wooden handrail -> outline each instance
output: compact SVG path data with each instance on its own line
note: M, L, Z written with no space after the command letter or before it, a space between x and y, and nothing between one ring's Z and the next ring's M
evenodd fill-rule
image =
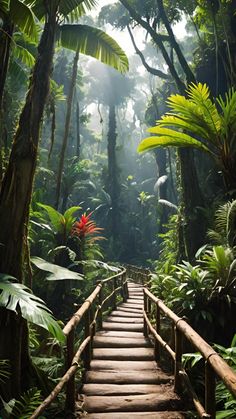
M127 291L126 269L124 268L116 274L99 282L93 291L67 323L63 329L64 334L67 338L67 371L53 390L34 412L29 419L35 419L39 417L53 401L62 390L65 384L67 384L66 409L73 411L75 403L75 396L74 391L75 387L74 382L74 377L79 365L82 353L86 355L84 360L86 367L90 366L92 342L95 331L96 325L101 325L102 319L102 309L105 303L110 303L112 309L116 303L116 297L119 292L125 302L128 296ZM85 334L84 339L81 343L75 355L74 354L74 332L76 328L81 322L82 318L85 320L84 328ZM108 284L112 284L112 289L107 296L103 296L103 291ZM92 305L96 303L96 309L92 319L91 312ZM120 285L118 286L118 280L120 280Z
M200 417L205 418L215 418L215 381L214 374L216 374L223 382L232 395L236 398L236 374L214 349L184 320L178 316L163 303L160 299L155 296L146 288L144 288L144 329L146 336L150 330L150 332L163 348L167 350L167 351L175 361L175 389L179 391L179 381L181 377L186 387L191 393L195 407ZM196 394L192 387L186 372L182 367L181 359L182 357L182 345L177 341L182 338L180 337L183 336L200 352L204 359L206 364L205 371L205 408L201 405L200 401L196 398ZM155 304L162 313L172 321L176 331L175 346L175 350L173 351L160 335L160 319L158 314L156 320L157 328L155 329L149 320L147 307L149 307L148 301Z

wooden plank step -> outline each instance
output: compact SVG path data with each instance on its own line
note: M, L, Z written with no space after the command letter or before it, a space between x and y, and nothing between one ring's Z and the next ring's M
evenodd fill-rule
M133 395L146 394L157 393L159 390L159 385L153 384L117 384L119 385L113 384L96 384L91 383L83 385L82 389L82 393L88 395L103 395L101 396L110 395L127 395L131 394Z
M116 308L120 310L118 311L121 311L133 313L142 314L143 312L143 310L131 308L129 307L124 307L120 305Z
M136 313L132 312L126 312L122 310L119 310L119 307L117 307L117 310L112 311L110 314L110 316L114 316L129 317L136 317L143 318L143 314L140 312Z
M106 370L113 370L120 371L118 370L127 371L137 371L139 375L139 371L148 370L153 370L153 371L157 370L157 366L156 362L152 361L124 361L108 360L104 360L92 359L91 363L90 364L91 370L99 370L97 369Z
M129 298L135 300L143 300L143 294L141 293L137 293L129 292Z
M134 309L142 311L143 307L143 304L138 304L126 302L127 303L122 303L119 307L133 308Z
M92 413L86 414L81 416L81 418L94 419L123 419L121 418L128 419L182 419L186 417L184 413L179 412L175 411L170 412L166 411L166 412L162 411L164 412L129 412L129 416L127 418L127 412L121 412L115 413L117 412L107 413Z
M129 331L143 331L143 323L133 324L129 324L110 322L103 322L103 329L108 330L120 330Z
M144 348L136 347L135 352L133 348L95 348L93 351L93 359L116 360L128 360L132 361L143 360L154 360L154 353L153 348Z
M178 396L171 390L167 391L163 388L159 388L159 392L143 395L119 396L84 396L84 403L83 407L86 412L98 413L101 412L103 413L108 412L136 412L140 411L142 412L146 410L149 411L155 411L178 410L181 406L180 400Z
M127 303L131 303L137 305L142 305L144 301L144 299L142 298L137 298L129 297L126 302Z
M99 336L95 336L93 340L93 345L95 348L102 347L114 347L119 348L123 347L124 348L145 347L151 347L151 345L148 339L143 338L115 337Z
M135 338L140 339L144 337L143 333L141 332L127 331L109 330L101 330L96 333L96 336L111 337L120 337L131 338Z
M126 317L114 316L114 315L106 318L107 323L108 322L125 323L132 324L136 323L135 324L139 323L139 325L142 321L142 317Z
M129 371L115 370L111 371L107 370L93 371L86 371L85 376L85 383L100 383L109 384L107 383L116 384L155 384L168 383L173 381L173 376L169 375L165 373L159 369L154 370L150 370L146 371L145 370L139 371Z

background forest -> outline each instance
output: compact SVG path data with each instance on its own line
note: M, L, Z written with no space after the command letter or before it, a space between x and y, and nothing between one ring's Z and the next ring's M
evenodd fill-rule
M91 0L38 0L0 0L0 301L0 337L0 377L2 407L6 409L6 402L17 399L29 389L37 388L44 394L48 389L43 370L55 381L63 367L60 351L54 349L45 329L62 342L61 322L65 323L90 292L97 280L109 276L123 264L149 267L151 272L151 289L179 315L187 317L191 325L211 343L229 347L235 333L236 297L236 268L235 255L236 233L236 4L235 0L125 0L106 2ZM229 400L227 396L219 398L219 410ZM32 404L39 397L37 389L31 395ZM230 363L235 366L235 343ZM235 418L235 401L230 408ZM44 354L44 363L39 355L40 349ZM120 41L121 48L109 33ZM12 409L20 409L21 402ZM153 135L147 137L147 128Z

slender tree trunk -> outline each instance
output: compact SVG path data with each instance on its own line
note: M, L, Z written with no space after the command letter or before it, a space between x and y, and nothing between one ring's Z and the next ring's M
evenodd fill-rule
M36 164L39 139L40 125L49 88L49 83L53 57L56 22L56 9L48 16L38 49L38 55L31 79L25 104L22 110L18 126L13 143L8 166L3 181L0 199L0 272L14 275L21 283L23 280L23 263L25 252L25 245L27 241L27 230L31 197ZM11 397L17 396L26 383L24 374L28 371L27 364L28 359L27 327L26 322L21 318L16 318L7 310L3 310L5 314L1 317L0 338L0 359L9 359L12 366L9 395ZM14 368L16 361L18 367Z
M72 73L71 82L68 95L67 103L67 107L64 136L61 149L57 180L56 193L56 197L55 206L58 210L60 200L61 190L62 176L64 165L66 150L68 142L70 125L72 109L74 91L75 91L76 80L77 74L79 55L79 50L77 50L74 59Z
M165 26L169 36L170 42L170 44L174 50L178 58L180 64L185 74L186 78L188 84L195 81L195 78L193 73L190 68L178 43L175 38L173 31L167 16L165 10L163 3L163 0L157 0L157 3L161 19Z
M78 160L80 159L81 149L81 143L80 126L80 105L79 100L77 100L76 107L76 140L77 138L76 147L76 153Z
M119 195L118 186L117 163L116 158L116 141L117 137L116 128L116 122L115 105L109 105L109 118L108 141L108 174L109 178L108 181L109 189L109 193L111 197L112 211L111 229L113 238L115 238L118 232L118 199Z
M185 222L184 229L185 252L186 252L185 256L189 261L193 260L196 252L203 244L205 240L206 227L206 223L200 211L200 207L204 207L204 203L198 181L194 159L194 154L192 150L184 149L179 149L178 152L180 163L181 178L183 210Z
M197 210L197 208L204 205L198 182L194 159L192 150L188 149L184 150L180 149L178 152L181 164L182 187L183 191L184 207L184 215L186 227L185 230L185 241L186 255L191 259L198 248L204 240L204 232L200 231L203 228L202 217ZM174 64L171 60L159 35L141 15L136 10L130 3L128 0L119 0L129 12L132 18L146 30L160 50L179 91L181 94L185 94L185 84L179 76ZM168 33L171 46L173 47L186 77L187 83L195 81L195 78L177 42L166 14L162 0L157 0L157 4L162 21L164 24ZM201 233L202 235L200 240Z

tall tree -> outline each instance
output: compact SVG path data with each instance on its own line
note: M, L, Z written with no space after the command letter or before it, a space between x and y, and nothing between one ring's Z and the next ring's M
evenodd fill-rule
M55 40L59 22L64 18L68 17L70 13L79 17L85 10L85 6L88 8L93 6L94 0L39 0L35 3L34 10L37 17L45 21L44 27L38 48L38 54L35 65L30 78L29 87L25 103L22 110L13 143L8 166L3 180L0 198L0 271L15 276L20 282L24 279L23 263L26 256L29 211L33 184L37 160L41 121L48 92L54 52ZM17 368L12 368L12 383L16 382L17 386L12 384L11 395L16 396L20 391L24 383L24 370L27 366L28 355L27 350L27 338L26 325L17 325L18 320L13 317L7 323L8 313L4 314L1 326L1 343L6 337L16 343L10 355L7 346L0 345L0 358L6 359L10 357L10 363L15 366L17 361ZM61 41L64 46L69 44L77 50L79 43L82 53L86 48L93 57L101 54L103 60L109 61L117 68L127 69L128 65L126 57L117 45L116 54L112 51L106 54L102 54L98 38L96 44L89 34L88 27L75 25L72 29L69 24L60 26ZM16 329L21 332L15 333Z
M111 232L114 241L119 232L118 226L119 220L119 200L120 190L117 161L117 131L116 133L117 125L117 109L124 104L129 96L132 89L132 81L128 78L116 72L112 69L106 68L98 63L90 66L90 71L96 78L96 87L92 93L96 101L108 107L108 122L107 141L108 163L108 168L107 191L111 198Z
M162 54L166 64L179 92L184 95L186 84L195 81L195 77L176 39L172 29L171 22L168 16L162 0L157 0L156 5L152 2L142 3L138 0L131 2L128 0L120 0L120 2L128 11L131 21L141 26L150 36L153 42ZM186 257L192 259L196 251L202 243L204 235L204 227L201 221L202 215L198 212L197 208L203 206L203 198L201 193L197 176L193 152L187 149L183 149L178 151L181 173L183 207L185 222L185 241ZM183 73L179 72L178 67L167 50L166 43L170 45L171 49L175 52L175 57ZM158 23L164 25L166 31L168 36L163 38L162 34L158 32ZM198 227L202 225L202 230Z

